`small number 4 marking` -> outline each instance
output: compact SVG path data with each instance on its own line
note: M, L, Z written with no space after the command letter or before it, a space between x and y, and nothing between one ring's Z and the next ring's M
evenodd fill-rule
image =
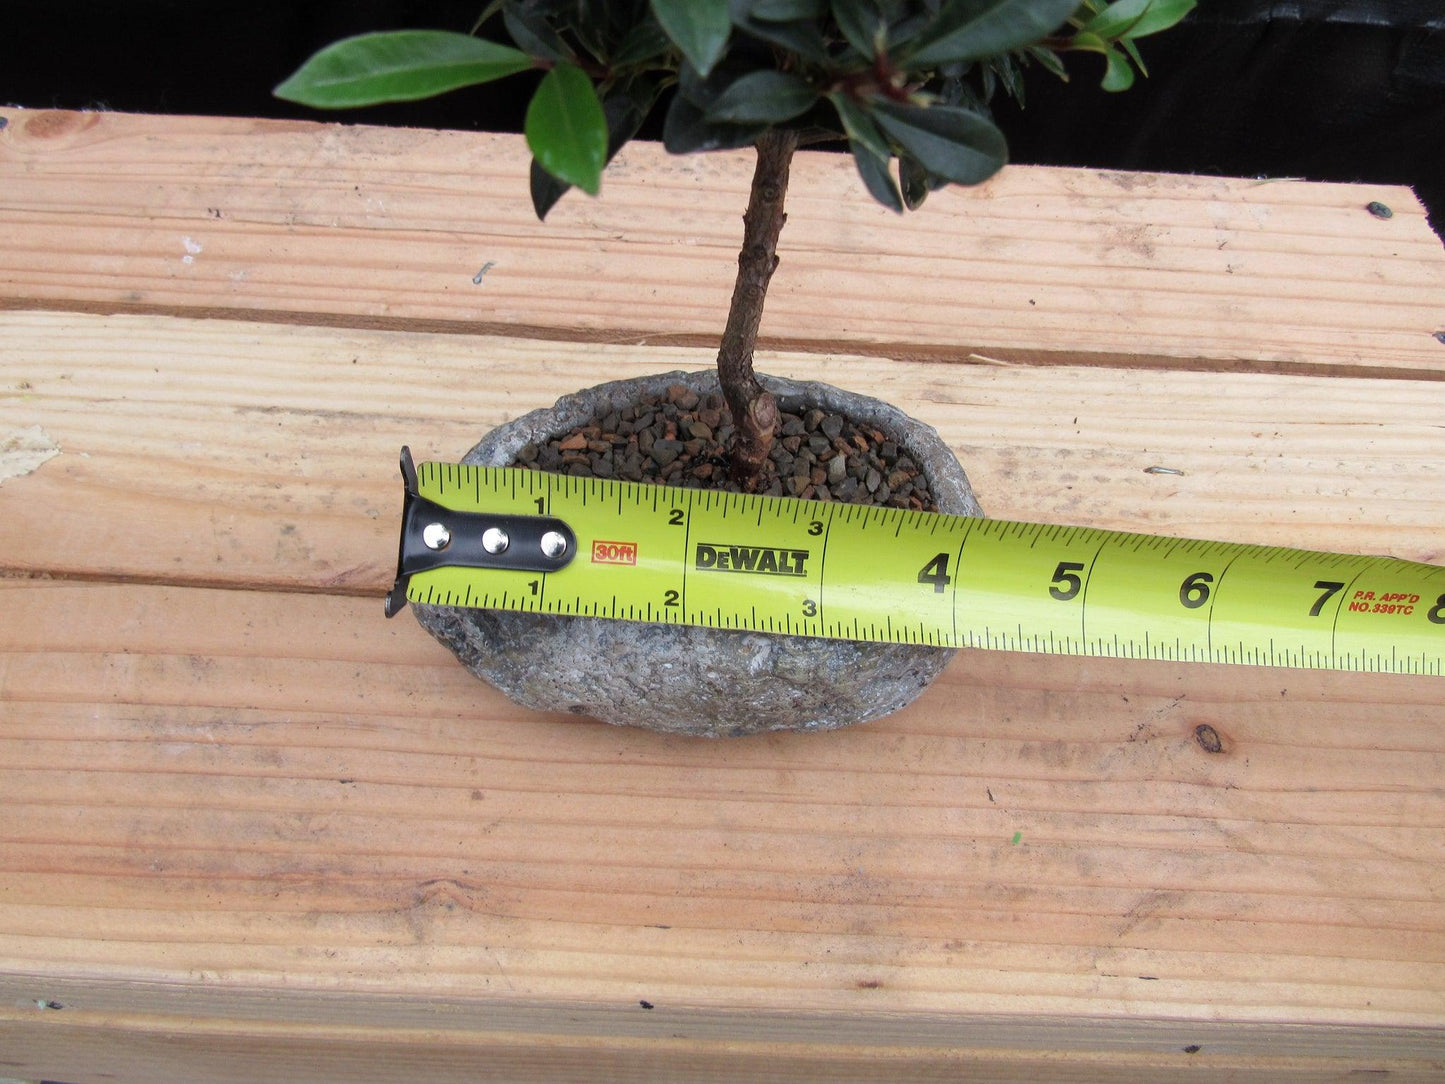
M951 583L951 578L947 573L949 554L945 552L941 552L931 559L918 574L917 581L921 584L932 584L934 589L935 593L944 593L946 586Z

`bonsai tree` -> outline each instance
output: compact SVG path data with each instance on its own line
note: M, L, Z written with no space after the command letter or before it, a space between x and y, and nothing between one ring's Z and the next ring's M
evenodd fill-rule
M750 489L769 453L780 412L753 374L753 355L767 291L775 269L791 160L800 144L846 142L867 192L896 213L919 208L930 191L949 184L977 185L1006 163L1006 140L990 118L989 104L1000 91L1023 101L1023 69L1034 65L1067 80L1062 54L1086 51L1102 57L1104 89L1125 90L1145 67L1134 40L1173 26L1195 6L1195 0L531 0L491 0L468 35L431 29L367 34L325 46L274 91L280 97L315 107L333 109L419 99L537 69L543 72L525 115L525 136L532 155L530 194L539 219L573 186L597 196L605 165L638 131L656 106L665 105L662 133L665 149L677 154L756 147L756 159L735 285L717 359L720 384L736 426L729 467L732 480ZM501 31L511 44L476 35Z

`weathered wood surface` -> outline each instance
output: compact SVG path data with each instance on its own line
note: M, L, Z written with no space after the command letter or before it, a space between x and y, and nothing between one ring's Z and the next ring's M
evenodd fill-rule
M531 334L600 342L716 344L731 286L751 165L748 153L672 158L652 144L631 143L609 169L599 201L569 196L540 225L526 196L526 152L520 140L503 136L261 121L9 110L0 150L0 304L48 308L260 316L272 320ZM936 192L923 212L900 219L866 198L848 157L813 153L799 158L763 336L773 348L961 361L974 351L1037 362L1179 367L1445 376L1440 247L1408 189L1014 167L977 189ZM1388 221L1365 210L1373 200L1393 209Z
M566 262L601 259L613 214L627 215L637 268L672 246L683 197L620 170L602 202L558 209L555 292L499 318L466 309L504 277L447 296L438 277L475 236L505 234L532 260L539 233L497 192L516 141L453 134L11 112L0 154L0 459L0 1076L63 1079L649 1079L1330 1080L1363 1071L1422 1081L1445 1071L1445 697L1439 680L964 652L918 704L891 719L843 733L704 744L521 711L469 677L408 619L381 621L378 597L395 564L396 448L451 459L489 426L597 379L706 363L707 259L656 278L669 303L628 301L612 281L589 310ZM1445 385L1428 349L1366 375L1362 342L1403 341L1439 304L1323 302L1318 286L1375 265L1424 296L1445 271L1445 252L1416 233L1400 258L1379 229L1419 226L1419 210L1398 190L1014 170L1053 192L1050 214L1097 215L1104 190L1127 192L1118 214L1177 240L1202 205L1220 204L1233 246L1296 253L1305 218L1326 238L1301 282L1276 282L1282 323L1224 322L1162 359L1128 320L1089 319L1081 355L1062 350L1041 321L1042 349L962 365L980 327L935 341L929 312L952 287L880 286L876 326L916 327L921 348L898 357L877 338L808 321L833 279L799 279L766 364L882 395L941 429L994 515L1445 560ZM809 156L839 202L836 227L806 205L790 225L837 269L867 264L866 199ZM233 279L193 210L221 188L234 195L225 244L277 256L271 272ZM1128 293L1137 309L1164 313L1193 249L1162 240ZM997 194L980 207L939 205L932 241L1017 228ZM1345 332L1310 360L1276 349L1296 306L1330 313ZM1106 249L1093 246L1067 274L1103 308L1125 303ZM640 317L677 328L672 345L608 345ZM453 198L476 169L484 206L513 208L491 223ZM357 218L352 187L389 194L385 221ZM1200 262L1201 297L1240 289L1236 275ZM724 158L690 181L708 192L739 181ZM989 300L1025 329L1032 318L1007 291ZM1354 212L1372 197L1392 202L1390 223ZM407 164L356 151L396 139ZM398 266L423 267L411 287L391 292ZM1224 739L1213 754L1194 735L1207 723ZM202 251L166 249L177 230Z
M653 1004L639 1039L702 1026L726 1036L725 1009L764 1013L765 1032L734 1014L734 1038L804 1042L809 1013L856 1019L842 1038L861 1045L948 1047L952 1022L999 1015L986 1046L1022 1053L1049 1043L1042 1021L1100 1019L1089 1056L1144 1051L1177 1066L1184 1046L1209 1044L1223 1058L1323 1055L1289 1025L1329 1021L1366 1066L1439 1057L1444 978L1440 769L1445 753L1437 680L1217 670L968 652L917 705L883 723L833 735L704 744L518 711L471 679L411 623L378 621L375 601L250 591L11 580L2 583L5 819L0 946L22 1019L50 1013L60 1036L124 1012L161 1017L178 1010L163 984L196 985L209 1001L199 1017L225 1017L227 988L277 990L292 1023L324 1024L307 993L382 994L416 1000L406 1017L369 1011L354 1026L437 1027L452 1001L478 1001L513 1027L591 1043ZM1194 735L1206 723L1224 738L1223 752L1210 754ZM699 1051L658 1049L659 1066L682 1066ZM575 1023L573 1003L602 1014Z
M711 364L705 350L568 344L511 338L310 328L180 318L0 312L0 333L13 360L0 380L0 433L40 428L42 445L60 450L43 468L0 488L0 515L8 524L3 564L14 570L114 579L377 593L389 586L395 569L395 517L401 503L396 451L407 442L419 459L456 459L489 428L583 386L622 376ZM770 355L761 363L794 377L824 379L881 396L936 427L963 462L988 513L1002 518L1063 522L1175 535L1392 554L1426 562L1445 558L1440 499L1445 492L1445 383L1375 379L1352 381L1345 396L1338 377L1141 371L1127 368L938 365L854 356ZM1146 474L1153 465L1184 474Z

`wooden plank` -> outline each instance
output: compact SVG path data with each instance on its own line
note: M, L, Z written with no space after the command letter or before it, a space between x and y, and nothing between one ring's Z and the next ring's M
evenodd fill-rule
M250 585L379 594L394 575L399 446L408 442L420 458L456 459L489 427L596 381L709 363L698 349L611 346L133 316L0 313L0 439L28 432L60 452L23 475L0 480L0 566L12 572L197 584ZM1019 366L951 367L857 356L767 356L766 367L794 377L823 379L881 396L937 427L965 464L987 512L998 517L1441 560L1445 498L1441 419L1445 417L1445 383L1371 379ZM1156 464L1184 474L1146 474Z
M370 602L317 595L0 580L0 974L7 976L0 1023L30 1051L95 1049L109 1035L138 1060L166 1030L219 1036L250 1052L279 1020L282 1051L365 1050L370 1026L405 1046L443 1029L439 1050L494 1043L539 1076L558 1046L613 1059L652 1049L660 1066L707 1065L715 1043L783 1044L803 1073L847 1032L834 1061L911 1058L942 1073L955 1047L1003 1062L1051 1048L1069 1073L1092 1063L1181 1068L1183 1046L1208 1044L1214 1070L1343 1067L1424 1070L1445 1060L1444 733L1437 679L1274 671L964 652L918 703L888 720L834 734L706 743L518 710L464 673L412 623L380 621ZM1205 723L1225 739L1211 754L1194 734Z
M1187 1082L1226 1079L1235 1084L1336 1081L1376 1074L1404 1084L1438 1081L1440 1062L1432 1057L1387 1057L1374 1053L1380 1036L1348 1028L1329 1033L1355 1045L1336 1057L1218 1054L1215 1047L1188 1042L1167 1052L1139 1049L1053 1055L1041 1049L1004 1049L984 1028L957 1027L967 1034L946 1047L859 1042L857 1018L820 1020L832 1029L812 1042L764 1041L734 1020L735 1037L700 1041L692 1014L654 1014L672 1033L638 1038L613 1031L598 1034L499 1032L488 1021L468 1030L457 1026L454 1015L439 1011L430 1027L379 1029L351 1022L319 1026L290 1017L263 1023L197 1019L194 1009L173 1017L148 1017L131 1010L112 1014L7 1011L0 1007L0 1037L11 1056L2 1063L25 1075L160 1084L190 1084L195 1080L244 1084L257 1080L391 1082L400 1079L422 1083L543 1080L671 1081L810 1080L869 1082L878 1080L1028 1082L1147 1084L1163 1079ZM1194 1026L1183 1033L1225 1034L1225 1027ZM296 1000L274 996L281 1005L293 1009ZM987 1044L967 1046L975 1031ZM1228 1025L1230 1036L1248 1030Z
M5 110L0 139L0 309L0 405L0 1075L141 1079L332 1078L411 1079L862 1077L1312 1080L1359 1071L1423 1080L1445 1067L1444 717L1437 680L964 653L922 701L890 720L834 735L703 744L520 711L468 676L409 620L381 621L374 598L394 566L397 446L453 459L488 427L599 379L706 364L728 287L747 158L665 159L647 145L628 149L599 203L568 199L545 228L529 220L518 140L471 134ZM1016 169L900 223L866 202L844 161L805 154L773 310L764 367L878 393L941 428L993 515L1442 559L1441 248L1404 190ZM1225 739L1212 754L1194 736L1207 723ZM1393 206L1388 222L1361 210L1373 198Z
M6 109L0 139L0 306L227 315L254 319L534 335L597 342L715 345L729 294L750 167L748 154L672 158L652 144L631 143L608 172L601 200L565 199L545 226L534 221L525 192L526 152L520 137L221 118L154 117ZM865 196L846 157L808 151L796 163L789 221L763 333L770 348L961 360L976 352L1031 362L1445 377L1439 299L1445 291L1445 254L1408 189L1011 167L979 189L937 192L922 212L900 220ZM1374 200L1393 208L1387 221L1364 210Z

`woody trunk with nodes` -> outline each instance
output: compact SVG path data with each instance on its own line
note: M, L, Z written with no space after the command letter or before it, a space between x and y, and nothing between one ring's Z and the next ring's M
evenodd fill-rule
M790 164L798 145L846 143L868 192L899 213L921 206L928 192L948 184L977 185L1002 167L1008 154L1004 137L989 118L989 103L999 91L1022 98L1024 69L1034 65L1067 79L1061 54L1087 51L1103 58L1105 89L1125 90L1143 64L1134 40L1167 28L1188 14L1196 0L791 0L494 0L479 17L473 31L504 34L512 45L469 34L420 30L361 35L325 47L275 90L279 97L331 110L421 98L530 71L543 71L526 113L525 135L533 156L530 196L541 218L572 185L596 196L605 165L637 132L656 106L665 105L663 143L674 154L756 147L756 160L734 290L717 357L718 378L735 425L729 476L739 488L752 488L771 449L778 421L777 403L754 376L753 357L769 283L777 266Z

